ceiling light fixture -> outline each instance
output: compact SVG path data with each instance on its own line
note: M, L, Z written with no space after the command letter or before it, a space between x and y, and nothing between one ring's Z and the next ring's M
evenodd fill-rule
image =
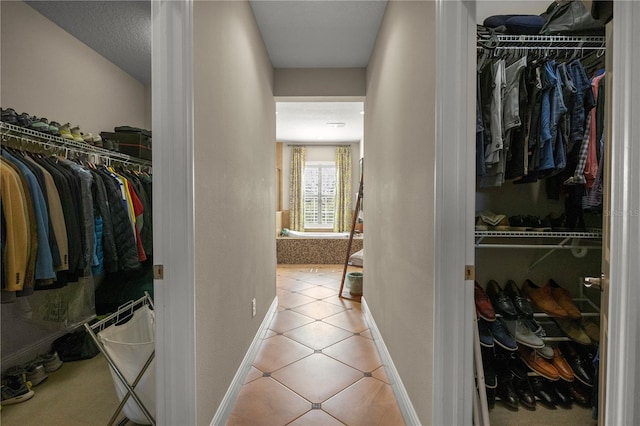
M345 123L343 122L330 122L325 124L327 125L325 126L330 127L337 128L341 127L345 127Z

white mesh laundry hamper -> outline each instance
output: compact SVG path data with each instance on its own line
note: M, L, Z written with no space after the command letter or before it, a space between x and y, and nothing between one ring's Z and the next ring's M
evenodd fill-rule
M104 329L97 334L101 349L113 363L116 368L110 363L110 369L118 398L122 402L123 398L129 396L122 410L125 416L130 420L139 424L154 424L145 414L121 378L118 373L126 380L128 385L134 384L133 391L151 416L155 418L156 405L155 400L155 357L154 312L146 304L134 312L130 320L122 325L113 324ZM142 375L137 383L135 382L141 372Z

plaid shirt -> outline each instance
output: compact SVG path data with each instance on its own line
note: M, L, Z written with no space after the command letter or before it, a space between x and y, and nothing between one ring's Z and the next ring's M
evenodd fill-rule
M580 148L579 156L579 160L577 165L573 176L567 179L563 184L567 185L586 184L586 180L584 174L585 169L587 161L588 153L591 131L591 125L592 115L593 114L589 113L586 120L585 127L585 132L582 140L582 144Z

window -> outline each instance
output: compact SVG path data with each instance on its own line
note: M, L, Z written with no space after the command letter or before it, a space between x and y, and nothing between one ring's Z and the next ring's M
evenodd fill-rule
M332 228L334 224L336 184L336 174L335 163L331 162L310 162L305 166L304 179L304 224L305 228Z

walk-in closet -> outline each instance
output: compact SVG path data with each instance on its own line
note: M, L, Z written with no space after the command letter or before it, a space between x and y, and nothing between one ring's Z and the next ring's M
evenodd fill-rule
M7 424L83 424L89 421L99 424L122 420L123 414L113 415L125 393L118 392L118 378L86 328L117 312L118 325L127 322L122 307L127 302L153 296L152 262L153 256L153 174L151 152L150 69L140 74L116 64L77 31L78 27L61 18L86 16L109 4L85 2L19 2L2 2L2 114L0 126L2 185L2 300L1 313L2 421ZM150 6L137 3L129 16L150 15ZM154 350L153 332L145 337ZM97 33L101 23L88 32ZM155 399L155 383L150 394Z
M608 128L607 40L603 23L599 30L578 34L519 34L517 25L505 28L493 23L514 16L497 15L485 18L477 32L476 201L475 230L475 298L477 325L474 341L474 365L479 402L476 410L482 424L597 424L599 403L604 391L598 378L601 353L601 290L599 284L602 269L604 206L607 194Z

